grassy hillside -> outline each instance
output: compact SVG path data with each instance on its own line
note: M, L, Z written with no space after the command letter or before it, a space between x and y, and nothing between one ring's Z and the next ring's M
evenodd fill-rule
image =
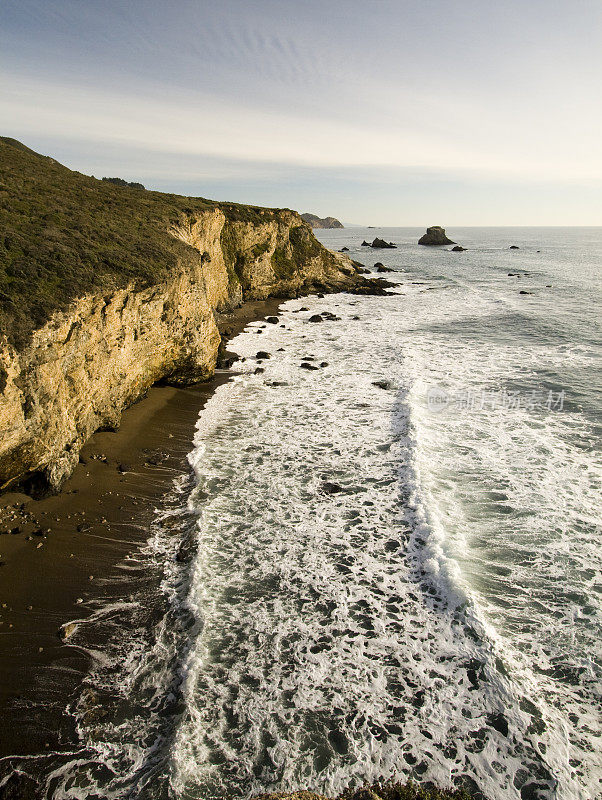
M25 344L32 329L44 324L54 311L65 307L73 298L88 292L122 287L132 281L139 285L147 285L161 280L177 262L192 258L197 254L193 250L167 233L170 224L185 222L188 216L219 205L230 220L267 221L278 211L142 190L99 180L68 169L51 158L39 155L14 139L0 137L0 329L17 347Z

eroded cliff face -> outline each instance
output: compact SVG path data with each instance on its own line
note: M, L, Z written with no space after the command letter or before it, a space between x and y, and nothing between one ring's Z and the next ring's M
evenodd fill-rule
M66 311L54 314L48 323L33 332L28 344L19 351L5 339L0 345L0 488L18 485L33 493L59 489L76 464L82 445L95 430L118 427L122 410L142 396L153 383L163 380L184 385L209 378L214 370L220 338L213 312L229 309L250 298L288 297L313 290L331 291L344 289L362 281L350 261L321 247L307 226L294 211L265 212L265 224L216 208L184 217L169 232L187 245L187 256L164 280L146 288L129 287L76 299Z

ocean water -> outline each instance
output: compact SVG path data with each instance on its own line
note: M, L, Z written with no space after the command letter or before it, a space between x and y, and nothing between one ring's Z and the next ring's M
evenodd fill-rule
M447 232L468 251L418 247L419 229L350 229L315 232L323 243L371 266L379 260L393 270L391 297L317 296L283 303L278 324L254 323L229 345L240 357L234 379L220 387L201 415L190 461L194 476L183 476L157 520L137 567L163 569L163 601L144 637L133 624L99 660L86 694L74 708L85 748L49 778L48 793L55 798L133 797L217 800L282 789L310 788L327 794L385 777L461 785L492 800L591 800L602 797L602 510L600 436L602 429L602 229L466 228ZM359 245L377 235L396 242L398 249L377 251ZM111 696L109 715L90 715L91 697ZM322 310L339 318L316 324L308 319ZM102 619L125 613L117 603ZM260 364L257 351L271 353Z

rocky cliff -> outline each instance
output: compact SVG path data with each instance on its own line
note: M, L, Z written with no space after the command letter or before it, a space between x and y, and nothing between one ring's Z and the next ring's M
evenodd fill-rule
M0 192L0 446L0 488L20 486L35 494L58 489L77 463L81 445L97 429L118 427L122 410L142 396L153 383L164 381L185 384L207 379L213 373L220 339L213 312L232 308L250 298L289 297L312 291L371 290L349 259L324 249L315 239L308 224L294 211L248 207L125 188L78 174L12 140L0 140L1 175Z

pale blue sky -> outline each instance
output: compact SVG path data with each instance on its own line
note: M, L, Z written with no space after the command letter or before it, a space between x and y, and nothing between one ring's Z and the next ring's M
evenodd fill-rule
M350 222L387 225L602 224L602 3L598 0L300 0L4 0L1 7L0 46L3 76L0 99L4 132L82 172L140 180L150 188L331 214Z

